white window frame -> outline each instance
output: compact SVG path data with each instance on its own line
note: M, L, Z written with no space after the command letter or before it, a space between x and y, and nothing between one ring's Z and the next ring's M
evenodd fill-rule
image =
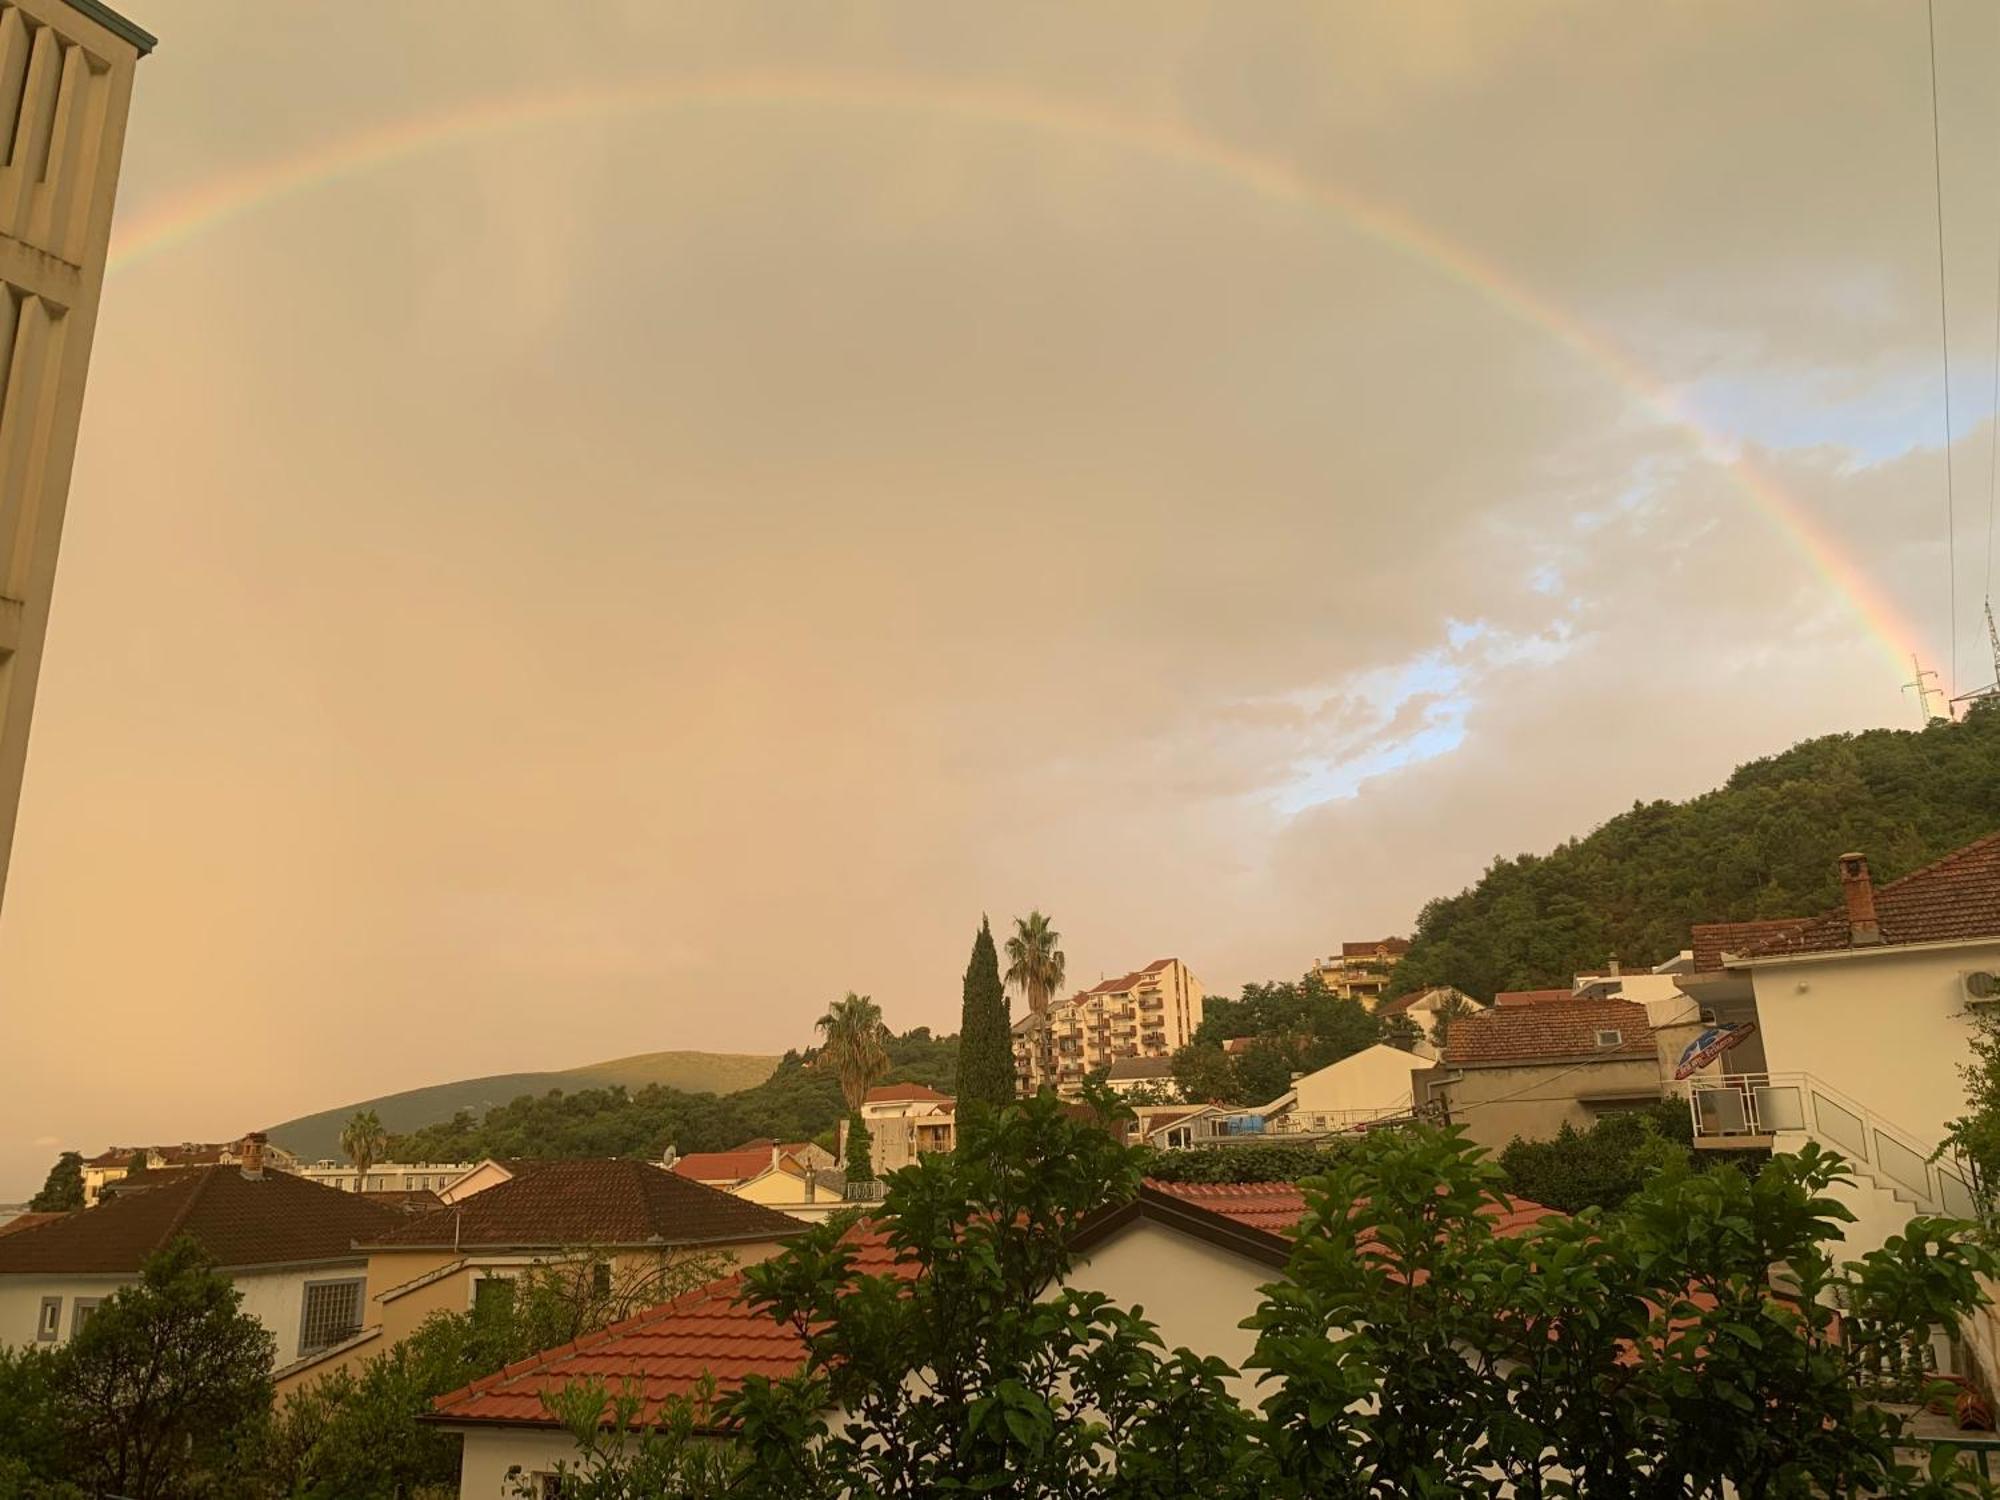
M64 1299L60 1296L44 1296L40 1299L36 1329L36 1342L56 1342L60 1336Z
M1599 1028L1596 1032L1596 1044L1598 1048L1605 1049L1623 1045L1624 1039L1622 1029L1608 1028Z

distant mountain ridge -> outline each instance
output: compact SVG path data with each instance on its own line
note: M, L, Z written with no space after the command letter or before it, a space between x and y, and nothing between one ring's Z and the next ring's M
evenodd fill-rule
M303 1116L269 1127L270 1140L308 1161L340 1157L340 1131L356 1111L373 1109L390 1134L404 1134L451 1119L461 1109L478 1114L526 1095L618 1086L633 1090L656 1084L690 1093L728 1094L762 1085L777 1070L778 1055L726 1054L691 1051L662 1051L619 1058L559 1071L510 1073L432 1085L359 1101Z

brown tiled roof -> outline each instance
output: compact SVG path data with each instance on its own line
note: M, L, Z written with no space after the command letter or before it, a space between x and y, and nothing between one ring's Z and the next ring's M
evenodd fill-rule
M1411 947L1411 940L1395 937L1372 941L1343 941L1341 953L1343 957L1367 957L1386 955L1399 957L1408 953Z
M1552 1002L1567 1001L1573 998L1573 992L1565 987L1501 992L1494 996L1494 1005L1504 1007L1514 1007L1547 1004Z
M786 1238L800 1231L798 1220L646 1162L611 1159L548 1160L522 1175L412 1220L403 1218L368 1242L388 1248L411 1247L498 1248L727 1244Z
M1725 923L1696 924L1691 929L1692 973L1711 973L1723 969L1723 954L1739 954L1759 946L1768 940L1790 936L1812 924L1812 918L1794 917Z
M1095 986L1072 997L1072 1001L1093 996L1121 993L1134 987L1147 976L1160 972L1170 966L1175 960L1170 957L1153 961L1143 968L1116 977L1103 980Z
M1882 946L2000 937L2000 831L1979 839L1906 876L1875 888L1874 903ZM1795 931L1770 935L1745 952L1743 956L1771 956L1792 953L1829 952L1854 947L1844 905L1801 924Z
M406 1213L423 1211L442 1206L443 1200L436 1191L428 1189L373 1189L360 1194L364 1199L394 1207Z
M1107 1070L1107 1079L1113 1081L1155 1080L1172 1076L1172 1061L1167 1058L1132 1057L1118 1059L1110 1064Z
M407 1221L402 1210L270 1169L257 1179L247 1179L237 1165L188 1168L155 1188L123 1194L25 1233L0 1238L0 1274L135 1273L147 1257L186 1232L221 1266L238 1267L355 1258L354 1243Z
M630 1383L644 1402L639 1421L650 1421L668 1398L692 1396L704 1374L714 1376L718 1396L732 1394L752 1373L776 1380L796 1372L806 1352L795 1330L737 1301L743 1279L733 1275L565 1345L529 1357L434 1402L434 1420L450 1423L557 1426L541 1398L578 1380L597 1379L615 1391ZM857 1270L870 1276L898 1272L898 1261L880 1232L861 1229L851 1236Z
M740 1182L759 1175L772 1165L773 1149L768 1144L761 1147L749 1146L723 1152L690 1153L677 1159L671 1169L676 1175L702 1182Z
M63 1212L51 1212L27 1211L0 1223L0 1236L16 1233L60 1220L67 1215Z
M901 1083L881 1086L868 1090L863 1103L879 1103L941 1101L950 1100L950 1096L924 1085L913 1083Z
M1298 1184L1290 1182L1248 1183L1170 1182L1147 1179L1147 1188L1226 1217L1235 1223L1274 1234L1289 1235L1305 1212L1305 1197ZM1526 1199L1510 1198L1505 1208L1492 1204L1485 1211L1502 1237L1518 1235L1557 1211Z
M1444 1061L1452 1067L1653 1055L1655 1047L1645 1007L1635 1002L1613 999L1494 1008L1455 1020L1449 1031ZM1623 1040L1614 1047L1598 1047L1595 1034L1601 1029L1621 1031Z

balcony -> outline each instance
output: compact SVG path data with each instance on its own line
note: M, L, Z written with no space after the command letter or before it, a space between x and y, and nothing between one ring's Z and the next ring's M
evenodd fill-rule
M1931 1149L1897 1126L1880 1119L1862 1105L1809 1074L1756 1074L1690 1079L1688 1097L1697 1149L1772 1149L1781 1135L1807 1136L1846 1157L1858 1173L1911 1200L1923 1212L1966 1218L1974 1217L1978 1206L1969 1170L1952 1157L1933 1160Z

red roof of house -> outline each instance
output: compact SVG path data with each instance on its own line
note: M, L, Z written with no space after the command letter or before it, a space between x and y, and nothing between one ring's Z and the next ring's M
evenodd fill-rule
M446 1424L556 1425L541 1397L592 1377L613 1391L634 1384L643 1401L640 1421L652 1420L669 1397L691 1397L705 1374L714 1377L717 1397L731 1394L752 1373L777 1380L796 1371L806 1353L794 1330L738 1302L743 1280L739 1273L569 1344L538 1354L435 1401L431 1419ZM1291 1250L1285 1235L1304 1212L1304 1196L1295 1184L1190 1184L1147 1181L1137 1198L1099 1214L1079 1238L1079 1245L1105 1237L1140 1215L1151 1217L1208 1239L1221 1241L1280 1267ZM870 1275L916 1275L915 1265L898 1260L880 1231L862 1225L850 1234L857 1270ZM1553 1211L1522 1200L1511 1200L1507 1209L1495 1209L1500 1234L1518 1234Z
M433 1402L436 1420L453 1423L555 1426L541 1399L573 1382L595 1377L614 1391L633 1381L645 1405L639 1420L651 1421L668 1398L693 1396L703 1375L713 1375L719 1396L735 1391L751 1373L779 1379L796 1371L806 1354L797 1332L738 1301L743 1279L738 1273L565 1345L532 1356ZM880 1232L860 1229L851 1236L857 1269L865 1274L911 1273L899 1263Z
M426 1247L476 1248L670 1246L741 1243L788 1238L801 1230L798 1220L647 1162L613 1159L576 1159L546 1161L529 1172L414 1219L399 1214L393 1227L372 1236L367 1243L389 1248Z
M192 1236L221 1267L237 1267L357 1258L356 1241L408 1222L403 1210L272 1169L250 1179L235 1164L150 1173L159 1185L115 1196L27 1232L0 1237L0 1274L123 1273L137 1271L147 1257L184 1233Z
M1692 973L1710 973L1723 969L1723 954L1739 954L1756 948L1767 941L1792 935L1811 925L1812 918L1794 917L1725 923L1697 924L1691 927Z
M1573 999L1573 991L1565 988L1551 988L1501 992L1494 995L1495 1006L1513 1007L1543 1004Z
M1923 868L1874 889L1875 912L1882 945L1895 945L2000 937L2000 831L1966 845ZM1794 930L1770 935L1743 952L1746 957L1838 951L1854 947L1845 904L1799 924Z
M915 1083L901 1083L881 1086L869 1090L864 1099L864 1103L881 1103L939 1101L949 1101L952 1097L927 1086Z
M1367 957L1380 955L1401 956L1410 952L1411 942L1407 939L1393 937L1379 940L1365 941L1343 941L1341 951L1343 957Z
M1653 1054L1656 1048L1644 1005L1620 999L1497 1007L1455 1020L1449 1029L1444 1061L1453 1067L1617 1058ZM1622 1039L1614 1046L1598 1046L1597 1033L1601 1030L1618 1030Z
M722 1152L692 1153L677 1159L671 1169L677 1175L704 1183L742 1182L767 1170L772 1165L772 1151L769 1146L740 1148Z

